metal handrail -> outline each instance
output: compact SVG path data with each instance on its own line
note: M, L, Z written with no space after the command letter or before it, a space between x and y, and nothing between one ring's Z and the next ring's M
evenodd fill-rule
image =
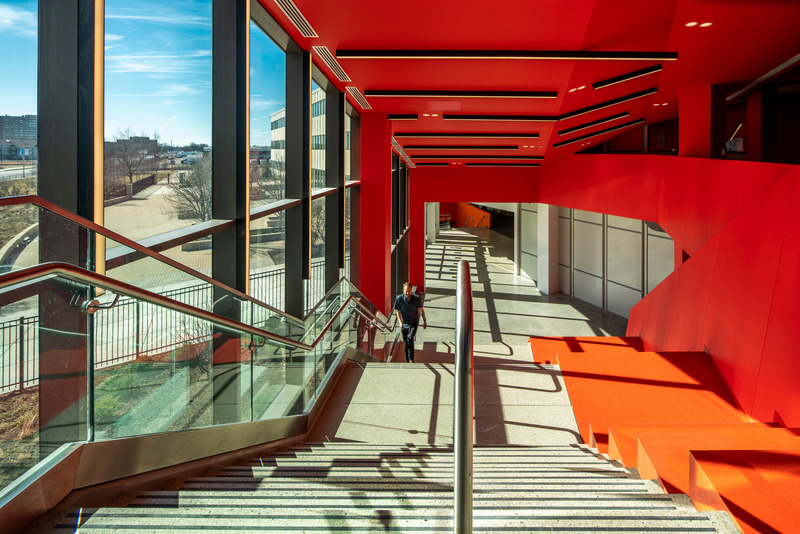
M140 300L230 328L243 331L285 345L305 350L313 350L336 319L351 301L371 314L355 296L348 297L328 321L326 325L310 343L304 343L201 309L105 276L70 264L57 262L48 262L0 275L0 290L10 287L23 285L44 277L60 277L68 280L102 288L116 293L134 297ZM395 329L376 317L376 321L389 331Z
M218 281L148 248L103 226L68 211L55 204L35 195L23 195L11 197L0 198L0 207L30 204L49 211L78 225L135 250L139 253L166 264L191 276L229 292L242 300L246 300L256 305L267 309L299 325L304 321ZM233 221L226 221L214 226L216 229L213 233L232 227L236 222ZM194 234L190 234L191 239L197 238Z
M454 426L454 533L471 534L473 518L473 431L474 396L473 315L470 268L468 261L462 260L458 265L456 301L455 351Z
M56 276L69 280L105 289L117 293L134 297L140 300L176 311L229 328L242 331L286 345L307 350L313 349L313 345L302 343L259 328L224 317L171 299L114 279L81 268L70 264L55 262L49 262L11 272L0 276L0 289L13 286L32 282L39 278Z

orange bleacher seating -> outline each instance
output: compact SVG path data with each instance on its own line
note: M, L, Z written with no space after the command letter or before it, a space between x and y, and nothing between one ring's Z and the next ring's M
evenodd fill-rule
M580 337L534 336L529 339L533 355L534 363L543 364L555 363L556 355L562 353L583 353L590 354L611 351L627 350L635 352L643 351L640 337L614 337L610 336Z
M586 443L590 443L590 423L597 422L627 424L650 423L725 423L746 422L747 418L737 405L707 354L703 352L653 352L609 351L595 358L579 354L559 354L556 363L560 365L582 438Z
M690 484L689 495L698 510L727 510L744 533L785 533L800 532L800 517L797 506L797 496L800 492L800 449L778 449L780 450L692 451L690 461Z

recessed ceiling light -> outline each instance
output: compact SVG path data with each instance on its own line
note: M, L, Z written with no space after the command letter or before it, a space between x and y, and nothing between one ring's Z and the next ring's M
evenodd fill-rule
M660 106L660 104L658 103L654 103L653 106Z
M665 103L660 104L663 106L667 106L669 104L665 102Z
M690 22L685 24L686 27L693 27L698 25L700 23L696 22Z
M581 90L583 89L587 86L583 85L579 87L576 89Z
M573 88L571 89L567 92L571 93L575 92L577 89L578 88Z
M705 22L698 25L703 28L711 26L713 24L710 22Z
M436 114L431 114L432 117L437 117L440 115Z
M424 118L425 117L429 117L431 115L427 113L423 113Z

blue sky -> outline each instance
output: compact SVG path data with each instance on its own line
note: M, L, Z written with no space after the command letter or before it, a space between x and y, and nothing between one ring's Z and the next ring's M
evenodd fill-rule
M182 145L190 142L211 143L212 30L211 17L211 0L107 0L105 28L105 138L112 138L116 132L128 129L137 134L159 135L162 142ZM19 115L36 113L37 0L0 1L0 50L4 51L4 79L10 72L13 83L0 82L0 114ZM284 106L285 61L282 51L254 26L251 30L251 145L264 145L270 142L269 115Z

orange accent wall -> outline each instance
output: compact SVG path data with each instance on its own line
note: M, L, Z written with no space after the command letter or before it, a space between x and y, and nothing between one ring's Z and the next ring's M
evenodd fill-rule
M800 360L795 356L800 310L800 178L800 167L786 165L656 156L576 155L556 162L540 175L540 202L657 221L691 257L632 309L626 335L641 336L645 350L707 350L745 412L755 419L772 423L779 416L787 426L800 426L800 390L795 383L800 371Z
M487 212L468 203L458 202L442 202L440 205L440 214L449 214L451 217L451 223L453 227L465 227L469 222L469 227L478 227L479 222L481 227L491 228L491 213Z

